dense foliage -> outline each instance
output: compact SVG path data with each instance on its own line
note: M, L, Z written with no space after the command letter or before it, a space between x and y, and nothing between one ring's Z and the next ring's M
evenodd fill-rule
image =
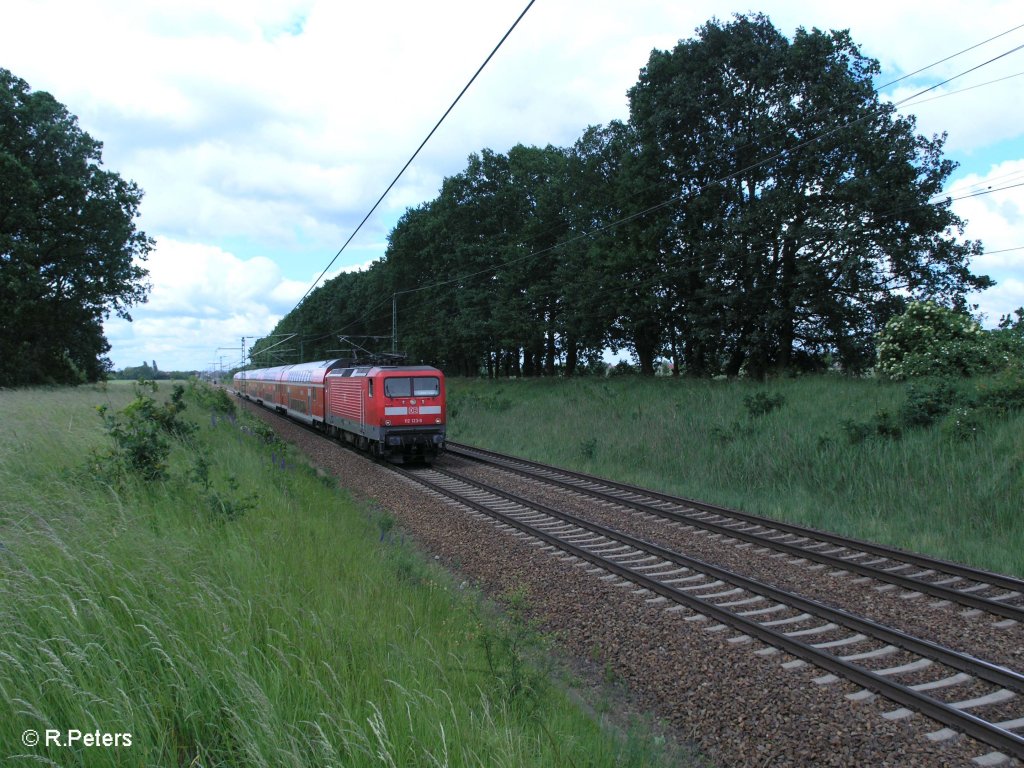
M0 68L0 307L0 386L46 383L70 383L101 378L110 366L101 322L113 312L129 320L128 308L145 300L148 288L143 282L147 272L136 263L145 259L153 244L134 224L142 194L136 185L101 167L101 144L78 128L77 119L46 92L31 92L27 83Z
M978 244L958 244L950 233L962 226L946 205L930 204L955 166L941 157L942 139L915 136L913 119L897 115L894 106L880 102L872 81L878 63L863 57L847 33L798 30L792 42L784 38L764 16L753 15L724 26L712 21L670 52L655 51L630 94L633 122L654 176L678 197L658 245L665 262L662 309L673 355L690 370L761 374L770 368L790 369L801 354L819 357L829 353L847 369L870 366L872 333L900 307L900 293L962 304L964 291L989 283L970 274L966 265Z
M1016 310L1015 316L1003 316L998 330L987 332L968 314L927 301L911 302L904 313L890 319L878 335L876 371L882 376L895 380L926 377L967 377L984 373L995 373L1005 369L1024 368L1024 308Z
M989 332L990 357L994 368L1000 368L1014 369L1024 374L1024 307L1020 307L1011 314L1001 316L997 330Z
M968 269L981 244L958 240L963 225L945 202L934 202L955 165L942 157L943 138L917 136L914 121L880 100L871 80L879 65L861 54L846 32L798 31L789 41L761 14L709 22L671 51L654 51L630 93L630 121L589 127L572 148L514 146L506 155L486 149L470 156L465 170L445 180L437 198L407 212L391 233L386 257L364 273L341 276L313 294L274 330L298 335L306 359L333 354L340 336L390 338L395 307L402 347L417 359L441 365L451 373L522 375L584 372L607 349L629 351L643 373L654 374L659 359L669 359L675 373L749 375L837 364L850 371L872 366L876 333L910 301L927 299L962 310L966 293L992 284ZM267 340L254 348L258 361L261 353L273 345Z
M934 376L969 376L984 370L989 366L985 333L979 324L967 315L930 302L914 302L900 315L889 320L879 335L877 372L895 380L908 378Z

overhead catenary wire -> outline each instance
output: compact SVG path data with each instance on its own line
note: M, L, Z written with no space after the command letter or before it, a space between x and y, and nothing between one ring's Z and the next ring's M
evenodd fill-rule
M981 196L1024 186L1024 182L998 187L992 187L982 190L963 194L956 197L942 197L943 201L947 200L951 202Z
M997 182L1002 183L1008 183L1014 181L1024 176L1024 167L994 176L989 176L982 180L975 181L968 183L965 179L957 183L951 188L943 192L935 197L939 197L957 195L973 191L978 191L992 189Z
M1005 31L941 59L877 87L878 92L883 90L938 65L949 61L1020 29L1024 28L1024 24L1020 24Z
M1024 49L1024 45L1019 45L994 57L897 101L887 102L854 120L838 125L702 186L673 196L659 203L587 231L555 244L502 262L477 271L397 292L395 296L416 293L474 279L483 275L490 274L517 263L538 257L577 242L597 236L636 219L641 218L663 208L700 193L712 185L726 182L759 167L818 142L840 131L881 114L888 108L898 108L910 105L916 99L949 83ZM1019 25L1000 34L948 56L878 88L876 92L922 72L1024 27ZM356 323L368 320L376 310L394 300L390 294L363 312L363 318L354 321L334 333L342 333ZM1021 185L1011 185L950 198L948 192L933 198L935 202L953 201L1004 190ZM490 59L533 4L532 0L460 94L459 99ZM427 138L363 220L361 227L384 198L433 133ZM314 288L358 231L357 228L303 297ZM445 113L445 118L458 101L458 98Z
M798 143L794 146L775 153L718 179L712 180L694 190L687 190L655 205L587 231L555 244L480 270L430 284L396 292L400 295L431 289L470 279L541 255L602 233L690 197L696 196L714 185L724 183L766 164L818 142L854 125L882 114L887 104L854 120L834 127ZM1024 48L1023 44L925 89L890 105L897 108L907 102ZM956 200L987 193L968 194L952 199Z
M1009 80L1024 75L1024 71L978 84L957 90L948 92L915 102L906 104L903 106L917 106L963 93L980 88Z
M401 169L353 231L322 272L302 296L297 304L302 302L324 277L336 261L376 210L445 120L487 65L496 54L536 1L530 0L526 6L460 92Z

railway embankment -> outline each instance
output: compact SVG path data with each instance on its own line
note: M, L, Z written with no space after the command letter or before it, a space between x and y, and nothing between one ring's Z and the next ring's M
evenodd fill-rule
M639 706L670 725L675 734L694 739L714 760L731 765L974 765L975 758L1000 759L990 747L965 736L941 739L927 737L942 728L918 713L893 717L894 703L842 679L827 680L822 671L789 655L775 653L691 612L667 609L655 597L622 580L598 576L571 557L467 511L455 502L423 493L382 466L365 463L361 456L325 449L316 436L284 424L281 428L325 470L342 478L345 485L385 506L425 550L459 575L495 597L509 600L554 638L562 652L590 674L595 684L614 680L627 695L604 706ZM848 581L833 579L833 596L852 590ZM778 581L798 566L777 560ZM890 618L911 602L894 597ZM970 622L972 617L951 610L952 621ZM716 546L744 556L735 543ZM874 593L883 604L889 599L884 591ZM1007 641L1005 652L1012 658L1014 643ZM438 466L455 464L446 458ZM552 498L565 493L550 490Z

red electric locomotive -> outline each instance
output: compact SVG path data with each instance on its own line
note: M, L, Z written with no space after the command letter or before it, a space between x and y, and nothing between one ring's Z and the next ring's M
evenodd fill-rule
M233 378L235 393L297 419L381 457L404 461L431 461L445 446L445 393L443 372L430 366L351 366L344 360L327 360L236 373Z

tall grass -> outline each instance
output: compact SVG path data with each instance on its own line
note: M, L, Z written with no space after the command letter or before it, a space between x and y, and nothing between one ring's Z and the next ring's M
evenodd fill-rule
M541 647L526 629L498 619L393 536L386 518L357 504L279 445L264 443L253 423L188 408L200 431L173 449L168 480L154 482L107 470L109 444L92 406L104 403L119 409L134 396L125 388L0 392L5 438L0 448L0 757L5 765L486 766L649 765L665 760L652 740L615 738L579 711L530 659ZM129 735L132 745L119 747L24 745L23 732L57 730L63 742L69 730Z
M899 438L874 435L859 442L851 440L851 424L885 423L906 402L908 385L825 376L757 382L622 378L493 382L455 379L449 383L449 426L451 438L755 513L927 553L1024 577L1024 412L983 417L977 436L968 440L938 425L904 430ZM781 395L782 405L759 416L749 403L759 395Z

